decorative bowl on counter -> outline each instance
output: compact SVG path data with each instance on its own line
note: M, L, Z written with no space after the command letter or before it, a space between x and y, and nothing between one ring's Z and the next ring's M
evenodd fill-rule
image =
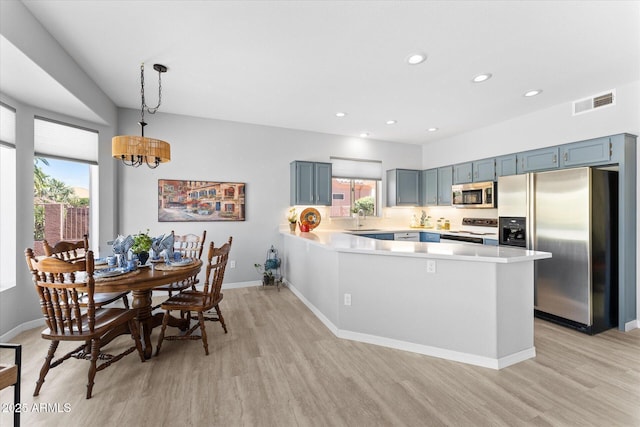
M317 227L321 221L321 216L317 209L313 208L307 208L303 210L300 216L300 221L302 225L307 225L310 231Z

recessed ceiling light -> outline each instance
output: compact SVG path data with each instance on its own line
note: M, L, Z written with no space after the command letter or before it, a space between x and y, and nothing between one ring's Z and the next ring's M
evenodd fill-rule
M389 125L393 125L397 123L397 121L395 120L390 120L386 121L386 124Z
M369 136L369 133L365 132L364 132L360 134L360 138L361 137L365 138Z
M335 115L340 118L344 117L348 114L344 112L337 112Z
M430 132L434 132L438 130L438 128L434 127L430 127L432 128L428 128L427 131Z
M524 93L525 98L526 97L531 97L539 95L541 92L542 94L542 90L531 90Z
M482 74L477 75L471 80L475 83L478 83L483 82L491 78L493 74L489 73L484 73Z
M406 60L409 65L417 65L423 62L427 59L427 55L422 53L417 53L409 56L408 56Z

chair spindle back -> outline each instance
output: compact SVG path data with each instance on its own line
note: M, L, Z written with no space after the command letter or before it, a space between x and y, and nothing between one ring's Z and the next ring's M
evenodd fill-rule
M94 262L92 250L86 253L86 260L67 261L50 256L39 259L35 257L32 249L28 248L25 252L27 264L32 273L34 285L39 296L41 309L47 326L53 333L62 334L66 333L71 335L83 332L86 328L93 333L95 324L94 281ZM79 299L81 295L86 295L88 303L81 306ZM86 324L83 324L82 311L86 308Z

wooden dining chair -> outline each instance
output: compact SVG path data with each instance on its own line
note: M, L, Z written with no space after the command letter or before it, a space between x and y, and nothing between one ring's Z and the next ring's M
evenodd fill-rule
M201 259L204 247L204 243L206 238L206 230L204 230L202 236L194 235L196 234L175 235L173 230L174 238L174 252L179 252L183 258ZM158 291L167 292L170 298L174 292L178 292L190 288L194 291L199 281L197 274L187 279L182 281L156 287L152 291ZM154 309L158 308L160 306L155 306Z
M14 364L0 364L0 390L12 386L14 387L13 408L13 422L14 427L20 427L20 421L21 395L20 387L21 383L22 346L21 344L8 343L0 343L0 349L11 349L14 353ZM2 404L4 409L4 401Z
M33 396L37 396L49 370L58 366L71 357L90 361L86 398L91 398L96 372L104 369L136 349L142 362L145 361L136 320L136 311L123 308L104 308L96 309L94 301L94 261L92 251L87 251L85 261L70 262L53 257L36 258L29 247L25 252L26 262L32 274L34 284L40 300L40 305L47 328L41 334L41 338L51 341ZM135 344L117 355L102 353L102 347L112 339L114 331L128 327ZM81 342L81 345L54 361L54 355L61 341ZM80 293L87 296L86 309L80 305ZM96 364L99 359L103 361L100 365Z
M215 248L213 242L210 243L204 287L202 291L186 290L168 299L161 304L161 308L165 311L156 351L156 355L159 354L163 340L202 340L206 355L209 354L208 344L205 326L205 318L204 313L210 310L216 310L216 319L212 318L207 320L216 320L220 322L226 334L227 330L219 305L223 298L221 288L232 242L231 236L226 244L219 248ZM179 335L165 336L166 330L171 311L179 310L182 316L186 316L190 322L192 313L197 313L198 322L185 332ZM200 327L201 335L194 335L194 332Z
M43 248L46 256L52 256L69 262L84 261L89 250L88 235L85 234L82 240L76 241L60 241L53 246L50 245L47 240L43 240ZM128 291L124 292L98 293L94 294L94 302L97 309L121 299L125 308L129 308ZM79 301L82 306L86 306L87 302L87 298L84 294Z

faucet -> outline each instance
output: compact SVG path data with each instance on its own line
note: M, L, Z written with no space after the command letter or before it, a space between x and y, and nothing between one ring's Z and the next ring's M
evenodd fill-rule
M361 219L361 216L364 221L366 219L366 215L363 209L359 209L361 210L358 210L356 217L355 215L356 225L356 230L360 228L359 227L363 226L360 223L360 217Z

